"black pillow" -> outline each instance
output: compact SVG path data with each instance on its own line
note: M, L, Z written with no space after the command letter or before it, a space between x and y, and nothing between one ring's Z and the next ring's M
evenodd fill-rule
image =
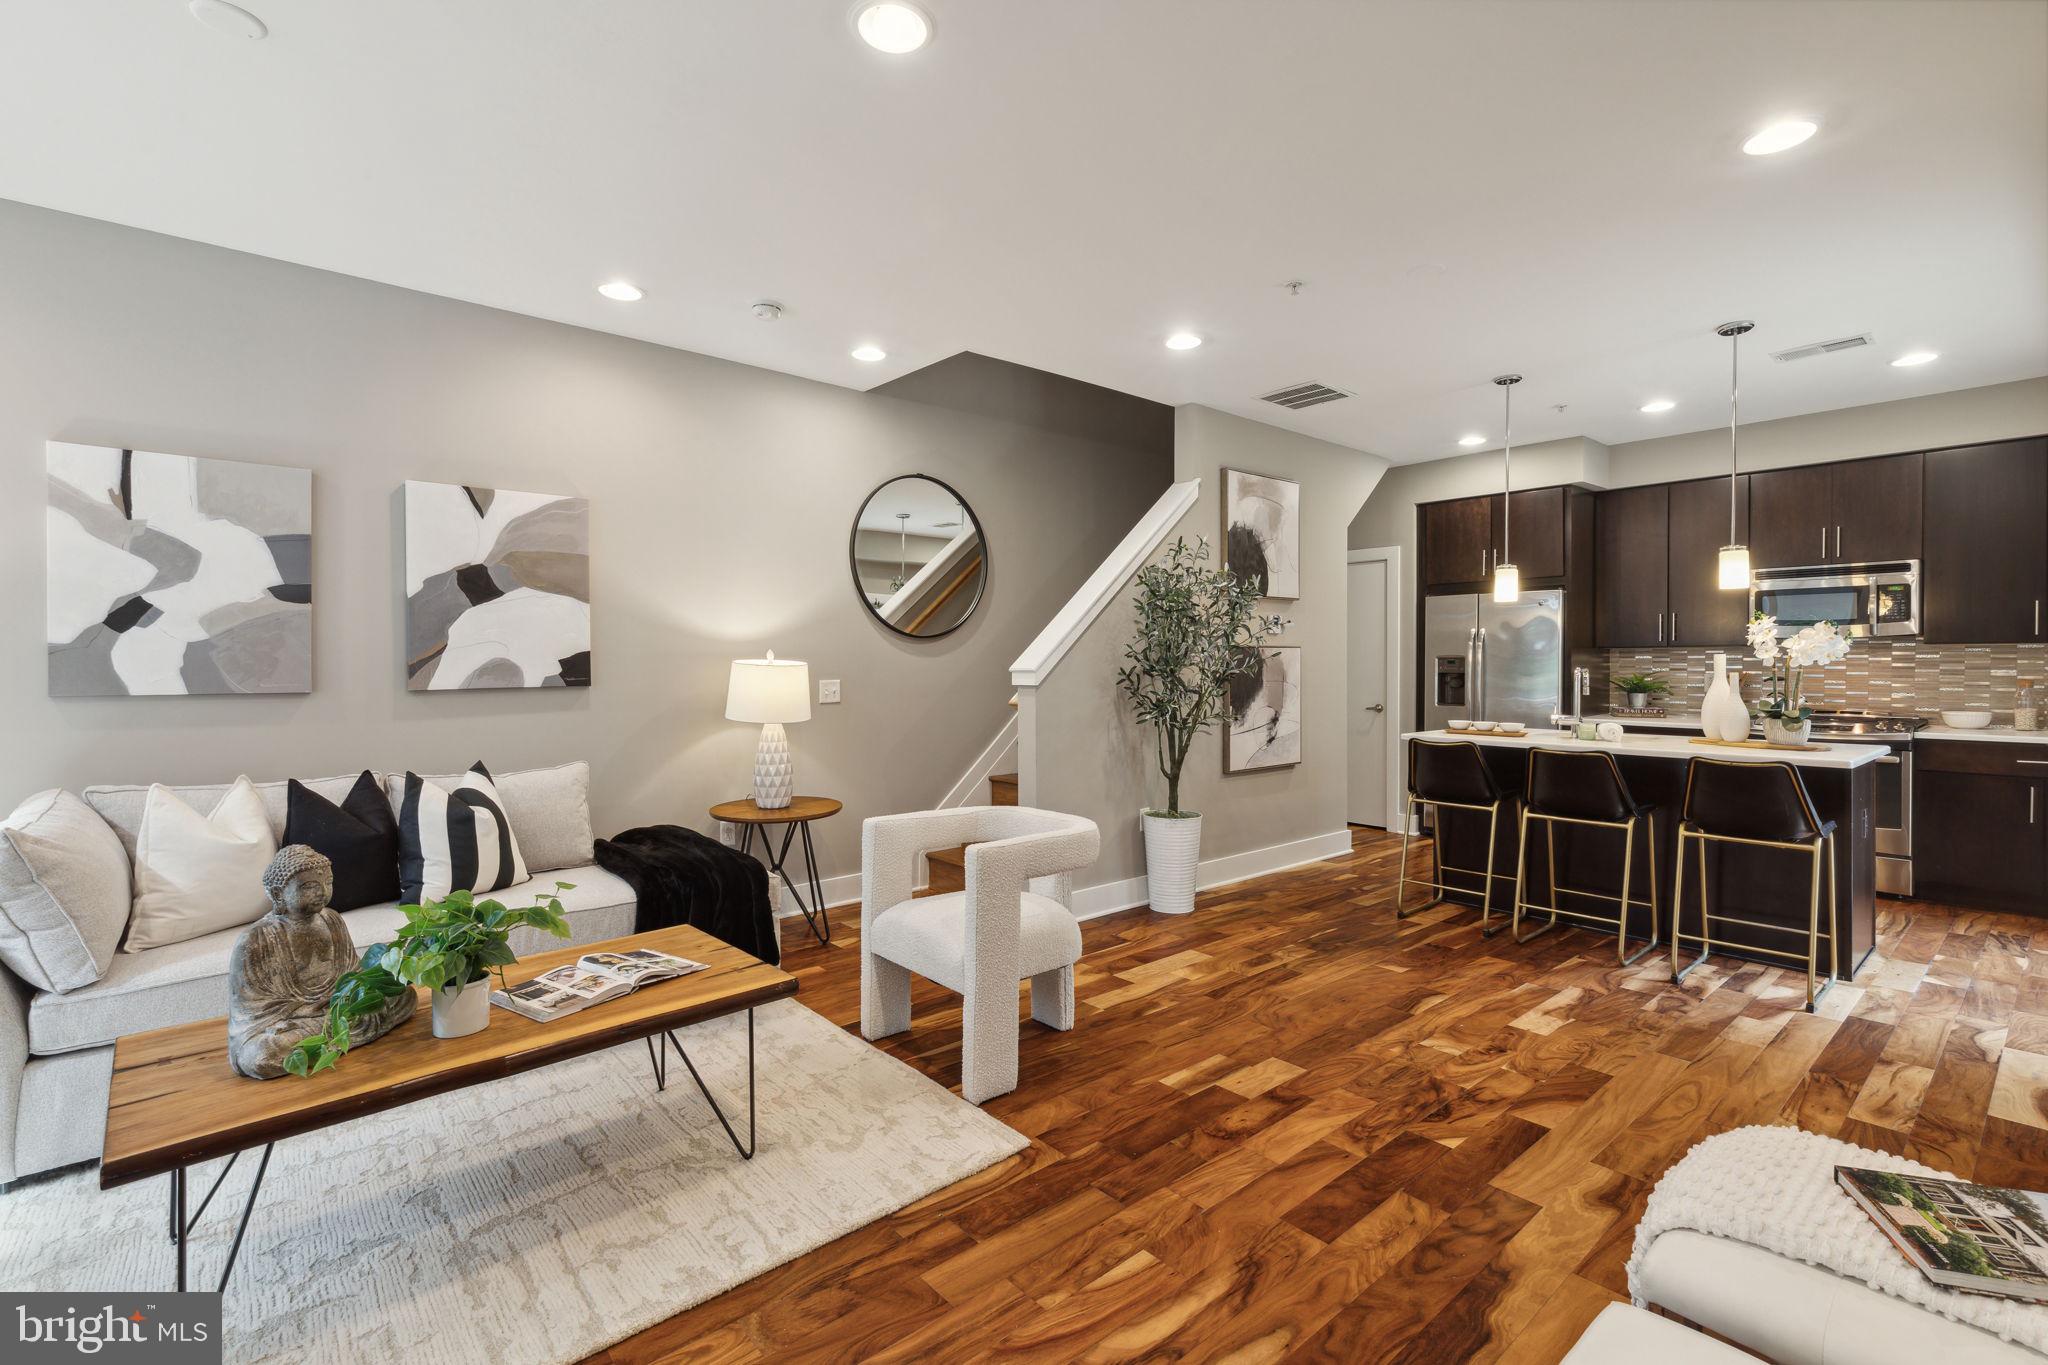
M294 779L289 781L284 844L306 844L330 859L334 870L334 891L330 906L337 911L397 901L400 890L398 871L399 837L397 823L381 784L371 772L363 771L339 807Z

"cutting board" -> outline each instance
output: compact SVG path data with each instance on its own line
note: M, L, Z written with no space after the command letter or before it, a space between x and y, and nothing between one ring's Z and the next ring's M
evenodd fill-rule
M1732 741L1702 737L1692 737L1689 742L1696 745L1792 751L1821 751L1827 749L1827 745L1815 743L1786 744L1760 739L1751 739Z

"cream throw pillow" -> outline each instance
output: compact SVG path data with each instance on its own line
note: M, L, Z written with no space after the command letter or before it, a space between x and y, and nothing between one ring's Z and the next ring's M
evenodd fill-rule
M247 776L240 777L208 815L202 816L160 783L150 787L137 839L135 858L135 901L122 951L135 953L254 922L269 909L260 878L279 847L261 798Z

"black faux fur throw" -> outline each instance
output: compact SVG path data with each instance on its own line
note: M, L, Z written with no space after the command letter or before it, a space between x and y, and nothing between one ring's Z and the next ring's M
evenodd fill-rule
M637 897L635 932L643 932L683 924L691 925L769 964L779 964L779 933L768 899L767 869L756 860L693 830L671 825L634 828L595 844L595 862L630 883Z

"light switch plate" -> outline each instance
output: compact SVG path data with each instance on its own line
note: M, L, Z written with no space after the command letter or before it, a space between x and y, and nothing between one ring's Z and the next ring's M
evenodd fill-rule
M820 704L838 704L841 700L840 679L820 679L818 686L818 700Z

